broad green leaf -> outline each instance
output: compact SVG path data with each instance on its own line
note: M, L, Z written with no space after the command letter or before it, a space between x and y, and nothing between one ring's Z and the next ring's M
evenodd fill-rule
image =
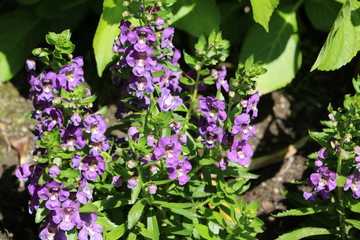
M93 41L93 45L95 57L97 65L97 71L99 76L101 77L103 72L106 67L113 59L115 55L112 50L114 39L119 35L120 31L119 27L121 18L122 18L122 13L124 9L123 5L121 0L104 0L103 7L103 11L98 24Z
M46 208L44 203L42 203L40 208L36 211L35 218L35 223L40 223L49 213L51 211Z
M74 228L69 231L64 232L66 233L66 239L69 240L77 240L78 238L78 233L76 228Z
M118 227L115 223L111 222L111 220L104 216L99 216L97 220L97 223L103 227L108 231L110 231L116 228L117 227Z
M142 200L138 200L133 206L130 210L128 214L128 226L127 226L129 230L133 228L139 220L141 216L145 206L144 202Z
M266 31L269 32L269 22L274 10L278 5L279 4L279 0L250 0L253 12L253 17L255 21L256 22L263 26Z
M9 81L23 66L27 57L29 56L32 49L41 42L46 31L46 26L42 25L40 20L33 12L32 8L28 7L25 11L20 9L10 12L4 13L0 15L0 82Z
M276 240L289 240L289 239L293 240L302 239L306 237L312 236L323 235L328 235L332 233L327 229L325 228L308 227L304 227L306 228L301 228L296 230L289 233L284 234L278 237Z
M126 227L125 223L124 223L113 229L108 233L107 238L109 240L117 240L121 238L125 233L126 231Z
M154 239L155 237L154 233L153 233L149 230L143 227L140 229L140 234L146 238L150 239Z
M122 198L118 196L110 196L106 199L100 200L99 201L95 201L93 204L99 208L99 211L115 208L126 205L130 205L131 204L130 199L126 198Z
M334 70L339 68L348 63L357 53L360 48L360 2L352 0L347 0L343 5L327 38L325 43L322 48L311 70L312 71L316 69L327 71Z
M342 5L339 3L335 1L331 0L305 0L304 5L306 13L310 20L313 26L317 29L321 31L326 31L324 32L330 31L331 28L340 10Z
M350 224L354 227L360 230L360 221L358 220L350 219L346 219L345 221Z
M220 16L215 0L177 0L173 7L174 18L172 20L174 26L180 29L185 31L191 35L198 37L203 34L203 35L208 36L214 28L218 31L220 23Z
M309 215L321 212L327 211L330 209L327 207L320 207L314 208L308 207L310 208L306 208L292 209L277 213L277 214L273 216L278 217L295 216L300 216Z
M85 204L81 207L80 207L79 211L80 209L80 213L89 213L96 212L98 209L98 207L93 204L94 203L88 202Z
M240 60L243 64L253 53L254 57L254 62L261 62L261 67L267 68L267 72L256 79L257 83L257 90L259 90L261 94L265 94L285 86L291 82L295 75L301 64L301 54L298 48L298 31L296 15L291 9L284 9L284 11L276 10L271 19L269 25L269 32L267 32L259 25L255 24L249 31L243 45L240 56Z
M196 218L200 217L197 214L191 211L183 209L177 208L170 208L171 211L175 213L186 217L190 219Z

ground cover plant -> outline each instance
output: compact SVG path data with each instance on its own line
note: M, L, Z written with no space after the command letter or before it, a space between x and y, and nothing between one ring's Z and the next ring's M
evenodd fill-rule
M248 15L238 14L237 10L246 6L246 2L184 1L105 1L93 42L97 74L112 81L113 87L118 94L116 118L118 123L109 127L104 118L107 108L94 109L96 98L86 81L84 58L75 54L70 30L50 32L45 37L48 46L34 49L26 64L30 86L30 95L34 108L29 117L39 122L33 130L35 143L32 163L24 163L16 170L16 176L26 183L30 195L29 212L35 214L35 222L40 225L39 238L47 239L257 239L257 235L263 232L263 222L257 217L259 202L246 203L240 196L250 188L250 180L258 177L248 170L254 151L249 142L257 134L252 122L258 115L257 105L261 95L273 91L290 83L301 65L302 54L299 48L299 16L305 12L314 28L330 32L312 68L322 70L337 69L349 62L358 52L358 1L331 2L313 1L284 2L272 1L250 1L253 16L244 32L232 31L229 23L239 16L244 23L249 21ZM330 121L324 123L328 128L322 133L309 134L324 147L317 154L317 173L310 174L309 183L315 190L304 193L305 199L310 201L320 197L331 202L335 207L318 205L282 213L276 216L308 215L323 212L332 216L332 227L307 227L282 235L279 239L299 239L315 235L329 235L344 239L356 236L359 223L356 218L357 201L350 197L358 198L356 165L358 156L357 125L358 95L346 98L343 109L336 111L330 108ZM43 1L20 1L18 9L0 16L6 21L36 8L40 23L54 16L41 15L52 7ZM26 54L22 51L9 57L7 45L0 42L3 75L1 81L10 79L21 65L19 60ZM177 49L176 28L184 31L188 42L192 43L190 49ZM87 0L66 6L62 11L86 5ZM126 137L115 137L110 134L114 129L126 133ZM230 54L237 48L242 48L235 61ZM20 31L13 31L8 37L18 39ZM34 43L25 46L22 50L31 48L40 41L35 38ZM37 36L44 37L39 24ZM354 80L355 89L359 92L358 82Z

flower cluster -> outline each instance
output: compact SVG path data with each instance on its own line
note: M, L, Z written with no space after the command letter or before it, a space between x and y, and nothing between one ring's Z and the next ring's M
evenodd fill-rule
M182 100L177 95L175 98L174 94L180 93L182 89L179 85L179 79L181 76L181 72L175 72L170 70L166 65L177 66L182 53L173 46L172 41L174 34L174 27L168 27L163 30L164 22L162 17L157 17L152 23L145 27L138 26L132 27L129 21L122 21L120 26L121 34L114 40L113 51L120 54L120 60L112 69L115 76L118 72L126 74L126 78L115 77L115 82L123 81L123 86L126 86L123 96L134 96L138 104L138 108L149 107L150 103L149 95L153 94L156 86L162 89L158 102L161 111L166 111L173 110L182 104ZM150 11L154 11L154 9L147 9ZM160 30L156 33L154 29Z
M16 176L24 181L28 182L28 190L31 196L29 211L48 212L46 216L42 214L45 221L41 224L40 239L65 239L65 232L74 229L78 229L78 239L102 239L102 227L96 223L97 213L80 214L80 206L93 200L93 193L91 181L97 179L105 170L105 161L101 154L109 150L110 146L104 134L107 128L106 123L101 114L94 113L90 108L95 98L84 85L83 61L82 57L76 57L69 63L60 68L57 72L53 71L43 72L36 75L34 62L28 61L27 68L30 72L29 79L31 86L30 94L35 110L32 114L33 118L39 121L35 129L35 136L36 148L34 152L34 164L24 163L16 170Z

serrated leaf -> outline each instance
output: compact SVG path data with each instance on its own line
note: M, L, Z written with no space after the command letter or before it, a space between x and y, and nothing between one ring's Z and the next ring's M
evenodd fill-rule
M311 22L313 26L317 29L321 31L326 31L324 32L330 31L331 28L337 16L342 5L338 2L334 1L322 0L306 0L304 3L305 11Z
M292 209L277 213L278 214L273 215L274 217L278 217L295 216L302 216L309 215L321 212L325 212L329 210L329 208L327 207L319 207L313 208L310 207L306 208Z
M208 36L214 28L218 31L220 23L220 16L215 0L177 0L173 7L174 18L172 20L174 26L180 29L185 31L191 35L198 37L203 34L203 35Z
M312 236L323 235L328 235L332 233L327 229L325 228L307 227L306 227L304 228L298 229L292 232L284 234L278 237L276 240L289 240L289 239L293 240L302 239L306 237Z
M97 66L97 71L99 76L101 77L103 72L106 67L113 59L115 55L112 50L114 39L119 35L120 31L119 27L121 18L122 18L122 13L124 9L123 5L121 0L104 0L103 6L103 10L94 36L93 43L94 52Z
M279 0L250 0L252 8L253 13L253 17L255 21L256 22L263 26L264 28L267 32L269 31L269 27L268 27L270 19L273 13L274 9L278 6L279 2Z
M314 64L311 69L311 71L317 69L327 71L334 70L339 68L348 63L357 53L360 48L360 26L359 22L360 16L360 2L352 0L347 0L343 5L323 46Z
M133 206L130 210L128 214L128 225L127 227L129 230L133 228L139 220L140 219L145 206L144 201L140 200L138 200Z
M298 30L296 17L296 13L290 9L284 9L281 11L279 9L274 12L269 24L269 32L267 32L259 25L254 25L249 31L245 39L240 56L240 60L243 64L253 53L255 62L261 62L260 66L268 70L267 72L256 79L257 84L256 88L260 91L261 94L265 94L285 86L292 81L301 64L301 54L298 48Z

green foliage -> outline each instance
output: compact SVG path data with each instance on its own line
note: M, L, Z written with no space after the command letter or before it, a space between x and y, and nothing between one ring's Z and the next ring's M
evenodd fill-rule
M298 48L298 42L299 38L297 34L298 30L296 15L294 7L276 9L269 23L269 32L266 32L260 25L254 25L249 31L245 39L240 55L240 62L245 64L245 60L253 54L255 62L260 62L262 67L266 68L268 72L257 79L257 90L259 90L261 94L265 94L285 86L291 82L295 76L301 64L301 54Z
M321 70L326 70L326 71L338 69L347 63L356 55L360 48L360 42L358 41L360 37L360 12L359 10L360 4L358 1L350 0L346 0L343 5L326 40L326 41L320 52L316 61L312 67L312 70L318 69Z
M279 0L250 0L253 12L253 17L255 21L256 22L263 26L264 29L268 32L269 32L269 22L272 15L279 3Z
M298 229L294 231L283 235L277 238L276 240L285 240L292 239L294 240L301 239L312 236L324 235L328 235L332 233L328 230L329 229L324 228L306 227L304 228Z

